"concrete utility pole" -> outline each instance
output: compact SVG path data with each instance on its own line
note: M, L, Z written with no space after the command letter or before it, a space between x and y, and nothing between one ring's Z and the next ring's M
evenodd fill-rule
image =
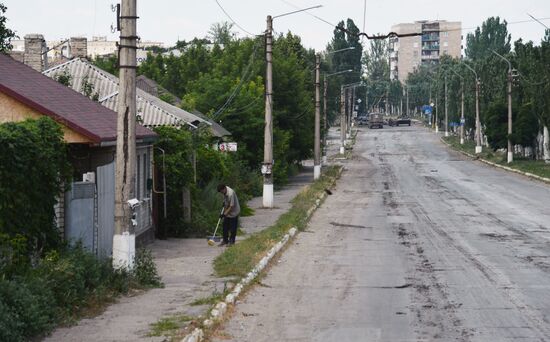
M265 118L264 141L264 162L262 168L262 174L264 175L263 194L263 207L268 208L273 208L273 198L274 194L273 189L273 176L272 172L273 160L272 145L273 141L272 132L273 125L272 120L272 43L272 17L267 15L266 44L266 84L265 107Z
M454 70L452 70L461 80L461 108L460 129L460 144L464 144L464 126L465 122L464 113L464 78L458 73Z
M327 163L327 137L328 133L327 112L327 100L328 84L327 77L325 74L324 79L323 100L323 123L324 127L323 142L323 148L322 163L325 164Z
M345 106L344 87L342 84L341 88L340 99L340 114L341 112L340 119L340 143L341 141L340 148L340 154L344 155L345 151L345 132L346 128L345 123Z
M409 118L410 118L409 105L409 88L406 84L405 90L406 88L406 117Z
M508 87L507 91L508 103L508 128L507 151L507 163L513 162L513 148L511 139L512 131L512 93L513 71L512 66L510 61L495 51L491 49L493 53L508 63Z
M449 136L448 127L448 101L447 82L447 74L445 74L445 79L444 77L445 85L444 83L445 95L445 137L447 137Z
M315 137L314 144L314 180L319 179L321 174L320 155L320 56L318 53L316 56L315 89L315 114L314 133Z
M481 130L479 110L479 100L480 82L476 71L466 63L462 63L474 74L475 78L475 97L476 117L475 128L476 132L475 134L476 142L475 153L478 154L482 152L481 135Z
M136 141L135 135L136 123L136 44L137 37L136 28L136 0L122 0L121 7L120 26L121 26L119 59L120 77L117 131L116 158L115 189L115 223L113 241L113 267L132 269L134 265L135 251L135 229L132 217L133 211L140 203L135 199Z

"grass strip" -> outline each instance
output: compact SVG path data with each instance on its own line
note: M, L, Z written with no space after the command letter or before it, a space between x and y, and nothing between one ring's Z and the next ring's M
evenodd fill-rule
M507 157L505 152L494 151L490 149L484 148L482 153L478 154L477 156L482 159L517 170L530 173L541 177L550 178L550 165L541 160L537 160L514 157L514 162L507 164ZM450 136L452 137L443 137L444 141L448 143L453 149L466 152L475 156L475 142L471 141L465 141L463 145L461 145L458 137Z
M269 250L275 244L287 233L290 228L295 227L299 230L303 230L307 224L307 212L326 189L330 188L338 176L341 166L329 166L323 170L323 174L319 179L308 186L295 197L292 201L292 205L289 211L280 216L276 223L272 226L252 235L246 239L230 248L227 249L214 260L214 269L217 275L221 277L233 276L244 277L259 261Z

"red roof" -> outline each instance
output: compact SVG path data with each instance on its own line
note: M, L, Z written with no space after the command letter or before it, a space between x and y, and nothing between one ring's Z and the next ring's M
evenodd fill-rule
M116 141L117 119L117 113L62 84L44 75L4 54L0 53L0 91L16 99L39 112L52 118L56 121L83 135L96 143L111 141ZM155 133L137 123L136 128L136 138L156 137Z

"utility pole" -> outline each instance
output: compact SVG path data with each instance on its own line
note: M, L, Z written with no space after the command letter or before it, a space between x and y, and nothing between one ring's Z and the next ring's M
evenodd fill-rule
M464 112L464 81L462 78L461 87L461 110L460 129L460 143L461 145L464 144L464 127L465 123Z
M136 23L137 19L136 10L136 0L122 0L120 21L121 31L120 36L119 57L120 78L117 129L115 180L115 221L113 241L113 268L120 268L133 269L135 254L135 221L132 217L134 211L139 203L135 198L136 142L135 132L136 126L136 46L137 34Z
M342 84L341 88L340 99L340 114L341 112L340 121L340 154L344 155L345 151L345 132L346 128L345 123L345 106L344 87Z
M476 132L475 134L476 142L475 153L478 154L482 152L481 137L481 130L479 110L479 100L480 82L476 71L466 63L462 63L474 74L475 78L475 97L476 117L475 128Z
M447 75L445 72L445 79L444 77L445 85L444 83L445 95L445 137L447 137L449 136L448 127L448 101L447 82Z
M406 117L409 118L410 118L409 107L409 89L407 85L406 86Z
M327 163L327 137L328 133L327 112L327 100L328 84L327 77L325 74L324 79L323 100L323 115L324 119L323 122L324 126L323 145L323 150L322 163L325 164Z
M508 127L507 150L507 163L513 162L513 148L511 139L512 131L512 93L513 71L512 66L510 61L495 51L491 49L493 53L508 63L508 85L507 89L508 105Z
M314 180L319 179L321 174L320 155L320 56L318 53L316 56L315 89L315 113L314 134L315 138L314 145Z
M273 198L274 194L273 189L273 178L272 167L273 162L272 143L273 143L272 132L273 125L272 120L272 28L272 17L267 15L266 44L266 84L265 107L265 119L264 142L264 162L262 168L262 174L264 175L263 192L263 208L273 208Z

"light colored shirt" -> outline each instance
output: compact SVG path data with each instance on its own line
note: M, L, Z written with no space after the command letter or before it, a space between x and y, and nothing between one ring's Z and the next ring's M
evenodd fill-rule
M228 213L226 210L226 216L231 218L236 217L240 214L240 207L238 198L234 190L227 186L226 187L226 193L224 196L224 208L228 208L231 207L231 208Z

